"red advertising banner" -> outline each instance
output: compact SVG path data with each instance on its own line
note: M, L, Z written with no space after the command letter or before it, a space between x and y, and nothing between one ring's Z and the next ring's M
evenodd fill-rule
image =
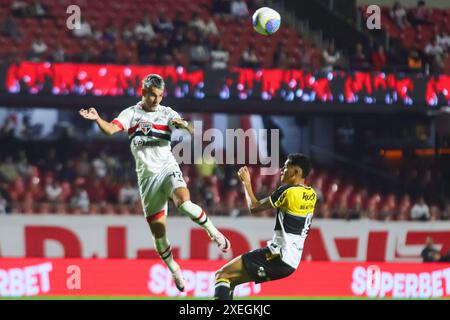
M187 283L187 290L183 293L179 292L174 285L171 274L160 260L114 259L26 259L4 258L0 260L0 297L37 296L127 296L169 297L186 296L210 298L214 295L214 272L223 265L224 261L186 260L179 260ZM235 296L296 297L356 297L379 298L389 297L398 298L450 298L450 264L394 263L303 262L296 272L289 277L281 280L258 284L251 283L238 286L235 291Z

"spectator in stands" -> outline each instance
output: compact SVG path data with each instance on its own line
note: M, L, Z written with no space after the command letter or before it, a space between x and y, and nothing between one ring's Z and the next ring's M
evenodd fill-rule
M28 6L28 10L30 15L33 17L39 18L43 18L47 16L47 10L46 6L42 4L39 0L34 0L32 4Z
M149 64L150 62L150 55L152 51L151 41L151 37L147 34L143 34L141 38L138 41L137 48L138 60L140 64Z
M126 204L131 205L138 201L139 201L139 190L135 187L133 187L133 184L128 179L123 186L119 189L118 196L118 202L121 204Z
M90 202L88 194L86 190L80 186L77 186L73 196L70 199L70 203L71 207L75 209L77 208L81 209L83 213L88 213L89 206Z
M364 209L362 203L362 198L360 197L356 197L354 204L349 209L348 215L348 219L358 219L367 218L367 214L364 211Z
M5 199L1 193L0 194L0 215L9 213L7 207L8 209L9 204L7 200Z
M206 23L206 27L205 31L206 35L211 36L211 35L215 36L219 36L219 31L217 26L212 16L211 15Z
M88 21L86 21L83 17L83 15L81 15L80 20L80 24L79 28L75 28L72 33L74 37L78 38L91 37L93 36L93 32L92 31L91 26Z
M444 207L441 213L441 219L444 220L450 220L450 202L447 202L444 206Z
M11 155L7 155L2 163L1 161L0 164L0 180L2 177L4 181L8 183L11 183L15 181L19 175L16 167L14 163L13 159Z
M1 177L0 178L0 213L5 213L3 214L11 213L11 196L7 188L7 184L2 182Z
M440 45L439 45L437 36L435 36L432 42L428 44L425 48L425 52L427 56L427 59L431 67L432 72L438 72L443 69L444 56L444 52L445 52L444 48Z
M175 31L170 38L168 45L172 50L177 49L179 50L180 49L185 46L187 42L186 43L184 28L176 28Z
M442 73L447 75L450 74L450 48L444 52L442 60L443 60L443 64Z
M190 63L194 68L198 68L202 69L206 67L210 60L210 53L206 45L205 46L205 41L201 37L197 37L194 44L191 46L190 51Z
M63 192L62 188L60 183L55 180L45 185L45 193L46 201L53 203L57 203L61 201Z
M177 66L182 66L186 68L188 65L188 56L177 47L174 47L172 51L173 64Z
M106 158L106 154L103 152L101 152L99 157L96 157L92 162L92 166L94 170L95 174L97 178L102 178L106 176L108 172L108 170L107 165L105 160Z
M133 31L131 19L127 19L122 28L122 32L121 36L123 41L127 43L129 43L133 41L134 39L134 33Z
M107 25L103 33L103 40L109 43L114 43L115 41L118 37L119 32L117 27L114 24L112 20L110 20Z
M378 215L378 219L382 221L390 221L394 220L394 215L395 215L391 207L387 204L383 204L380 210Z
M352 55L351 60L351 69L354 70L367 70L369 66L368 60L365 53L364 54L364 49L362 43L357 43L355 50L355 53Z
M38 37L37 39L32 42L31 46L30 59L33 61L40 61L44 59L45 59L45 54L47 53L48 47L44 41L42 37Z
M444 49L450 49L450 37L448 33L447 33L444 28L443 30L442 27L436 35L436 41L439 46Z
M159 14L156 20L155 25L156 32L165 34L169 34L173 32L174 28L174 26L172 22L167 16L166 12L164 10L160 10Z
M345 201L339 201L334 207L332 211L332 215L331 217L335 219L348 219L348 209L347 205Z
M300 68L306 71L312 71L316 72L312 68L314 57L314 51L310 48L306 48L304 45L301 52L300 59L293 58L295 57L291 55L290 56L289 52L286 52L287 56L287 62L284 63L288 69L295 69ZM322 52L320 52L320 59L323 59L322 54Z
M391 18L398 27L403 30L404 29L408 26L409 26L409 23L407 19L407 13L406 11L398 1L396 2L395 2L390 12L390 16Z
M167 66L169 65L173 65L172 49L169 46L169 41L168 37L163 37L159 39L158 54L157 54L155 63L159 65Z
M91 203L104 203L111 199L109 199L109 192L110 191L106 184L103 183L101 179L92 179L89 184L86 185L86 191L88 195L89 201Z
M206 32L206 24L205 22L200 16L197 12L193 12L189 23L188 22L188 27L193 28L199 32L204 33Z
M17 40L21 38L23 36L18 27L11 13L10 12L2 24L0 28L0 32L7 37Z
M35 138L36 138L35 132L34 131L34 127L31 122L31 119L29 115L24 115L22 119L22 125L20 129L19 136L21 138L25 140L29 140Z
M381 44L377 46L377 50L373 51L371 55L372 65L373 70L376 71L382 71L385 67L387 63L387 59L385 51L383 45L381 45Z
M89 156L87 152L83 152L77 162L75 168L77 176L82 177L89 177L91 173L91 167L89 161Z
M226 69L229 59L229 52L224 49L221 44L219 40L213 47L211 51L211 68L214 70L219 70Z
M434 24L430 21L430 12L426 5L425 1L421 0L417 2L417 7L411 10L411 14L409 20L414 27L420 25L430 25Z
M175 30L184 29L187 25L186 21L184 20L182 12L178 11L177 11L173 20L173 25L175 29Z
M417 50L413 49L409 51L409 52L407 60L407 63L409 70L414 71L418 71L416 72L422 71L423 66L423 62L419 52Z
M435 262L436 260L436 253L440 253L439 252L433 245L433 241L432 237L428 236L426 239L426 245L423 250L422 249L421 255L423 262Z
M434 205L430 206L430 221L433 221L440 220L440 210L438 206Z
M231 2L230 11L231 15L237 18L239 18L247 16L249 13L248 7L246 2L243 0L234 0Z
M441 262L448 262L446 263L450 262L450 249L449 249L446 255L442 256L440 260L438 261Z
M426 47L425 48L425 53L430 56L433 56L438 55L443 53L444 49L444 48L441 43L442 43L441 37L440 39L438 35L435 35L435 36L432 41L433 42L428 43Z
M63 47L59 42L56 46L56 47L52 53L52 61L55 62L63 62L66 60L65 51Z
M341 57L339 52L337 51L336 51L334 43L331 42L329 46L322 53L322 55L324 63L322 70L325 72L332 72L335 68L340 62Z
M243 52L240 61L240 66L246 68L258 68L261 66L261 62L259 58L257 56L254 50L254 47L251 43Z
M430 219L430 211L428 206L425 202L424 196L420 196L414 204L411 209L410 217L413 221L414 220L426 221Z
M17 122L17 115L13 114L10 114L6 119L5 123L2 127L0 131L0 138L2 138L6 140L9 140L14 138L16 134Z
M89 37L91 38L98 41L103 41L104 39L104 34L103 30L102 30L98 27L97 26L95 22L94 21L91 25L92 35Z
M272 61L272 68L276 68L285 69L287 68L288 56L289 56L287 51L284 45L280 42L277 47L277 48L274 52L273 58Z
M22 17L27 17L29 14L27 2L22 0L15 0L11 3L10 10L10 11L14 16L24 18Z
M57 174L59 174L61 171L63 167L62 160L63 159L60 154L57 154L55 147L50 147L45 153L38 161L37 163L43 172L53 172Z
M16 165L18 174L24 178L30 178L33 172L33 168L31 164L30 164L26 154L24 150L20 150L18 156L17 164Z
M148 14L147 14L145 15L144 15L140 22L135 26L134 33L136 38L138 39L142 39L147 36L147 39L151 39L156 36L152 25L148 16Z

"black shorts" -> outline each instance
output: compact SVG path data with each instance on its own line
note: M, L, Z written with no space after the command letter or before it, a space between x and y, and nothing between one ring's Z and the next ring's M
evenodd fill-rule
M242 255L242 259L244 267L251 279L256 283L260 283L273 280L284 278L292 274L296 269L282 261L280 255L272 255L270 250L266 247L267 248L258 249L248 252Z

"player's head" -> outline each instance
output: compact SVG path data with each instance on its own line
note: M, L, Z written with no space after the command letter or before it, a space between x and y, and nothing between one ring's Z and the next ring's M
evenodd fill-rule
M281 170L281 181L288 184L293 184L300 183L307 177L311 170L311 163L308 157L302 154L298 153L293 153L288 155L288 157Z
M146 104L151 107L158 105L162 101L165 85L164 81L162 77L156 74L151 74L146 76L142 82L142 93Z

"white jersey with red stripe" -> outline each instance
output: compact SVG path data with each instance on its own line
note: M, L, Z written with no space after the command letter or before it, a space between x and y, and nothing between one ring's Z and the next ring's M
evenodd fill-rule
M136 171L138 176L153 175L172 165L179 166L171 151L171 133L174 128L170 121L175 118L181 118L179 114L169 107L158 105L154 112L148 112L143 109L142 102L138 102L137 104L122 111L112 122L121 128L122 131L127 131L130 141L130 148L136 162Z

